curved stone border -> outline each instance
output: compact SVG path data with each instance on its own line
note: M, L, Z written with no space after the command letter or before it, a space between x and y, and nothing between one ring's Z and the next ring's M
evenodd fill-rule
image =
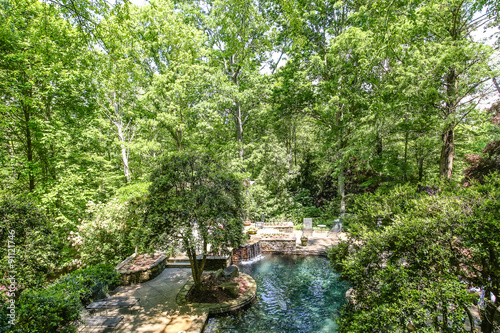
M188 303L186 300L186 296L194 284L192 276L181 289L177 295L176 300L177 304L181 306L186 305L206 311L210 315L221 314L234 311L242 308L251 303L256 297L257 286L255 280L249 275L240 272L239 276L245 279L248 285L248 290L241 296L236 299L222 303Z
M167 258L165 254L161 254L155 261L151 266L145 267L137 269L129 270L122 270L122 268L131 261L135 259L138 254L134 253L119 264L115 268L120 274L120 281L122 285L132 285L141 283L152 279L159 275L164 269Z

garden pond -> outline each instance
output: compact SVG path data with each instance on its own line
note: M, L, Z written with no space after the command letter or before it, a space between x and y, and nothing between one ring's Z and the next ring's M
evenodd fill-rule
M209 318L204 333L229 332L233 333L246 332L288 332L301 333L316 332L332 333L337 332L337 326L335 322L345 301L345 293L349 288L348 283L338 281L339 274L330 267L328 259L314 256L297 256L267 255L262 260L244 265L240 265L240 271L253 277L257 284L257 300L250 307L227 316Z

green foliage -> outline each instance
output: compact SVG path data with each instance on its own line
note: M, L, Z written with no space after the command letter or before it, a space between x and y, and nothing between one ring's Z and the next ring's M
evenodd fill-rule
M139 183L122 188L118 193L116 197L105 203L89 201L87 204L87 211L88 217L81 221L76 232L71 231L68 239L71 243L71 245L78 253L78 266L104 263L117 264L133 252L138 239L142 233L141 225L143 216L142 211L142 206L146 196L148 183Z
M75 322L80 318L82 307L95 300L105 298L105 293L119 285L119 275L112 265L96 265L67 274L55 282L36 289L26 289L16 298L15 307L16 320L14 326L9 325L7 315L10 311L7 307L9 303L3 303L0 308L2 316L0 323L0 332L44 332L76 332Z
M216 159L216 157L189 152L178 152L165 157L161 165L152 176L152 182L149 192L145 222L145 243L150 248L171 249L172 247L186 251L191 260L191 267L195 284L199 284L209 246L212 252L227 252L229 247L236 247L241 243L243 235L243 211L242 180L224 166L222 161ZM200 266L196 264L197 253L204 257Z
M24 200L12 198L0 198L0 240L3 245L0 249L0 264L2 268L2 285L11 285L7 278L11 275L7 272L12 270L16 271L16 280L18 288L23 289L29 287L41 285L46 279L51 270L57 268L60 258L59 253L62 247L51 227L50 223L45 214L38 209L34 203L28 200Z
M351 224L349 240L329 251L333 266L342 271L342 277L353 282L356 303L353 307L345 309L340 325L342 332L362 332L372 326L377 331L405 332L409 326L418 327L424 332L429 332L450 326L456 332L465 331L462 319L469 315L468 308L475 298L467 292L467 286L484 286L495 295L498 290L500 275L497 269L499 249L498 199L500 194L497 189L499 178L495 174L485 185L465 187L453 183L443 182L427 187L404 186L396 187L392 193L365 195L357 201L356 219ZM487 329L485 322L492 322L494 314L489 308L482 314L483 330Z
M114 266L101 264L84 268L70 273L62 277L52 284L48 285L47 290L55 294L62 293L66 293L71 295L75 295L78 300L85 306L96 300L101 299L106 297L105 294L119 285L119 274L114 268Z
M76 327L70 324L80 318L81 304L77 296L64 290L39 289L41 290L27 290L22 293L17 304L16 314L18 317L14 328L14 332L31 332L35 333L64 332L76 332Z

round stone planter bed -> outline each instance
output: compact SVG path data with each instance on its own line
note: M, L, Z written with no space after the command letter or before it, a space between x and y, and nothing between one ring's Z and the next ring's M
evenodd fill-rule
M152 279L157 276L163 271L167 257L163 254L157 253L152 256L149 254L143 254L139 255L134 253L114 268L120 273L120 280L122 285L135 285Z
M248 305L255 299L257 288L255 281L251 276L240 272L239 277L245 281L248 287L246 291L242 295L235 299L221 303L190 303L185 299L194 284L192 277L189 279L177 295L176 300L178 305L188 305L194 308L200 309L207 312L210 315L222 314L238 310Z

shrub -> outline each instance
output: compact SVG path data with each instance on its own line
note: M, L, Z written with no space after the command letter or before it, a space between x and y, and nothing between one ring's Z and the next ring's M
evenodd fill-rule
M18 317L13 332L47 333L50 332L76 332L76 327L70 324L80 318L81 304L77 296L73 293L69 293L63 290L42 289L40 290L26 290L20 295L19 304L17 315Z
M56 237L46 216L32 203L28 201L10 198L0 198L0 241L2 245L0 248L0 263L2 280L0 285L7 285L11 283L6 279L10 270L9 259L13 259L16 272L16 281L20 289L41 285L46 279L51 270L55 268L59 260L58 256L61 249L57 242ZM7 256L10 249L11 257Z
M8 304L1 302L0 305L0 333L8 332L12 332L13 328L13 327L9 322L10 319L8 315L10 313L10 309L7 308Z
M100 265L92 266L70 273L59 279L53 284L48 287L49 290L60 291L65 291L69 293L75 294L84 305L87 305L97 299L105 298L105 293L119 285L119 274L112 265Z
M110 200L106 203L95 203L91 201L87 203L87 211L88 217L82 220L76 232L71 231L68 239L73 247L79 252L79 258L78 262L82 265L109 264L117 264L125 257L129 256L133 252L136 245L136 239L140 239L141 230L140 226L142 215L141 203L146 196L149 183L142 183L138 184L130 185L119 190L116 197Z

